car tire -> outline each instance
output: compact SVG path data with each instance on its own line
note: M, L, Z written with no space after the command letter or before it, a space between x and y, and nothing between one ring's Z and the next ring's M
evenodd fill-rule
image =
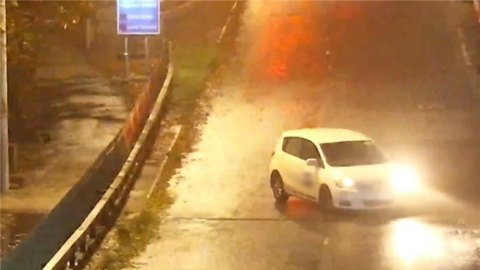
M319 191L319 197L318 201L320 209L324 211L328 211L333 209L334 208L332 195L330 190L326 185L322 185Z
M273 173L271 177L271 186L274 197L275 198L277 202L284 202L288 200L289 196L286 192L284 188L283 181L281 177L278 173Z

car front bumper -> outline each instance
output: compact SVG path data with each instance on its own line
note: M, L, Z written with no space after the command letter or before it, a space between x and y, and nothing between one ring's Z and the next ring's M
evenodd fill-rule
M378 209L391 208L396 205L396 196L394 196L393 192L377 192L373 193L353 191L344 190L338 189L332 193L333 204L336 208L345 209L359 210L370 209Z

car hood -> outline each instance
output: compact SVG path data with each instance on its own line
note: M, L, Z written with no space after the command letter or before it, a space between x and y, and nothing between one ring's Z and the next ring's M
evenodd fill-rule
M365 182L365 183L389 179L392 169L392 165L389 163L382 163L384 164L368 165L357 166L341 167L334 167L334 173L337 177L346 178L350 178L357 182Z

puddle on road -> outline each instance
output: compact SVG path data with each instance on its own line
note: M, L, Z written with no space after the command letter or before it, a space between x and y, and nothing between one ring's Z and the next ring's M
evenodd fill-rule
M37 226L44 218L46 214L34 213L16 213L2 212L0 218L1 233L0 234L0 259L4 258L19 244L21 240Z

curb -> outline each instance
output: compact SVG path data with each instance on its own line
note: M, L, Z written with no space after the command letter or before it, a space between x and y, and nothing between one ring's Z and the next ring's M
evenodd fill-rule
M155 190L155 189L163 174L163 171L166 163L168 162L169 158L168 154L170 153L175 145L178 138L182 130L183 126L177 126L176 125L175 130L176 128L174 138L170 145L168 147L168 151L159 168L157 175L154 180L150 187L146 197L147 200L151 198L151 196Z
M162 21L176 19L174 18L185 14L182 13L189 11L199 3L199 1L192 1L181 5L174 8L169 9L162 12L163 11L160 12Z
M232 16L233 15L238 3L238 1L235 1L230 11L230 13L224 26L223 27L221 32L216 42L219 44L223 41L223 38L230 23Z

